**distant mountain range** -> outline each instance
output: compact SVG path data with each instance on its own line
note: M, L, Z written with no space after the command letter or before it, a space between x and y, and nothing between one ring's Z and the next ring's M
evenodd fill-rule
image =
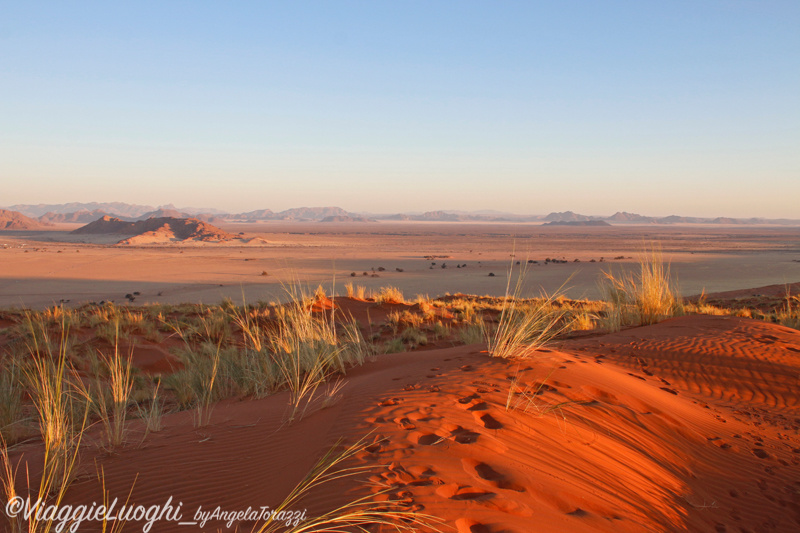
M31 205L23 204L10 206L5 213L15 212L26 219L10 220L11 215L4 215L6 222L0 221L0 229L31 229L55 223L89 223L106 216L114 217L131 222L156 218L194 218L209 223L279 221L343 222L396 221L463 222L507 222L558 223L555 225L593 225L600 226L599 221L612 225L629 224L692 224L747 225L766 224L800 226L800 220L787 219L741 218L718 217L712 218L677 216L653 217L627 212L618 212L609 216L592 216L575 213L571 211L555 212L545 215L520 215L487 210L471 212L444 210L414 213L379 214L349 212L339 207L300 207L277 212L267 209L256 210L242 213L226 213L212 208L178 208L171 204L157 207L116 202L106 203L86 203L44 204Z

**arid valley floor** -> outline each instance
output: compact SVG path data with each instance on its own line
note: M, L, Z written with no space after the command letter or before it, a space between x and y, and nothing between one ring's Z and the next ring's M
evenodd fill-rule
M0 231L0 306L42 307L68 300L74 303L99 300L125 302L124 294L140 292L137 303L218 303L223 297L254 302L282 298L284 291L281 285L298 280L314 288L320 283L341 292L348 281L373 289L388 285L399 287L407 296L452 293L502 295L506 289L508 268L515 262L539 261L529 269L529 292L537 295L542 289L550 293L563 286L571 298L598 298L597 282L602 272L636 265L640 251L654 243L660 245L683 295L725 291L800 281L800 231L796 228L774 227L678 226L547 227L532 224L404 223L273 223L221 225L224 230L257 238L259 244L247 246L220 244L128 246L109 246L116 239L100 235L70 235L80 224L61 224L52 231ZM544 264L547 257L567 262Z

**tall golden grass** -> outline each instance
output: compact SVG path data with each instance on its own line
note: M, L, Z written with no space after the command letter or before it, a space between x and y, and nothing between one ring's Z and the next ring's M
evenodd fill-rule
M92 404L103 426L106 443L109 447L115 447L120 445L124 442L128 409L131 403L131 394L133 387L131 356L124 358L119 352L119 320L115 319L116 333L113 354L99 354L105 369L105 376L96 375L96 388Z
M28 346L28 357L22 369L22 378L38 416L38 424L42 439L42 472L33 476L38 478L38 484L33 481L27 461L24 470L28 496L35 503L39 498L59 506L72 482L79 462L81 442L87 427L91 395L67 359L70 316L61 313L58 340L51 337L51 317L35 316L29 313L25 316L25 323L31 334ZM17 488L23 484L20 471L22 459L13 466L10 458L6 441L2 439L0 446L2 485L6 501L20 495ZM54 529L55 523L52 517L40 517L34 513L27 517L9 517L11 530L15 532L48 533Z
M649 249L645 249L640 255L638 272L632 271L624 272L616 276L609 271L603 272L600 287L607 305L606 315L602 321L606 330L615 331L626 325L650 325L681 312L681 301L671 277L669 264L664 263L661 250L655 244Z
M498 323L493 330L487 325L483 327L489 355L506 359L531 357L537 349L545 346L561 334L570 330L571 324L566 312L555 304L560 291L553 295L546 295L533 301L523 299L524 283L527 271L526 267L521 267L513 292L511 290L511 281L513 273L513 263L509 270L507 285Z

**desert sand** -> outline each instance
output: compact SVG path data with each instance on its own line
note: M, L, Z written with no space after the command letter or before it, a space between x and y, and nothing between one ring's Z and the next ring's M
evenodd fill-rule
M373 443L355 461L375 467L371 480L408 508L441 517L450 532L796 531L800 524L800 498L797 487L800 470L800 400L797 387L800 370L800 332L750 319L691 315L612 334L592 334L558 343L522 361L490 359L480 344L379 356L343 376L344 385L333 405L314 411L292 425L285 424L286 392L260 400L222 402L215 407L210 426L195 428L190 411L165 415L163 430L136 444L143 431L140 421L131 423L132 445L82 458L80 472L66 499L77 504L102 498L95 465L101 464L110 494L151 506L175 497L185 509L276 505L324 452L342 438L348 444L366 436ZM303 504L309 513L320 512L372 489L353 480L324 487ZM168 367L167 356L137 349L134 363L150 372ZM358 313L362 302L340 298L338 305ZM186 531L185 526L159 522L157 531ZM17 447L14 454L35 453L36 442ZM535 393L530 403L519 394L524 389ZM224 523L212 521L205 528L224 528Z
M80 466L64 501L77 505L103 498L99 467L110 495L148 506L179 499L187 519L198 509L276 506L329 448L366 438L371 443L351 461L372 469L366 479L346 479L321 487L302 503L309 514L318 514L362 495L398 501L403 509L430 514L442 521L441 530L461 533L590 532L788 532L800 530L800 331L775 324L732 316L689 315L609 334L601 330L577 331L519 360L489 358L486 343L462 345L445 337L408 352L370 356L364 365L346 370L330 403L314 403L302 420L286 423L288 391L260 399L227 399L215 405L208 424L198 428L192 410L164 414L162 431L145 435L142 420L130 420L127 444L110 450L99 445L99 428L90 428ZM263 246L124 246L77 241L64 231L3 233L1 306L45 307L62 298L70 305L140 292L131 307L150 302L218 302L223 296L251 301L276 299L292 273L310 285L336 278L336 285L400 286L408 295L454 293L503 294L509 263L530 261L531 291L554 290L572 274L570 296L593 298L600 269L631 267L644 239L658 240L686 292L710 289L709 300L727 301L780 296L780 288L800 278L797 232L776 228L610 228L552 228L423 224L319 226L273 225L227 229L264 239ZM156 342L139 337L122 346L143 376L166 375L182 366L172 351L182 343L172 335ZM366 336L392 313L420 307L339 297L318 308L355 316ZM42 444L33 438L14 446L11 460L37 456ZM190 531L194 527L163 521L153 531ZM223 520L210 520L204 530L229 530ZM565 258L568 263L542 264L545 258ZM233 526L247 532L255 523L244 521ZM125 531L140 531L142 522L129 524ZM0 326L13 327L10 314Z

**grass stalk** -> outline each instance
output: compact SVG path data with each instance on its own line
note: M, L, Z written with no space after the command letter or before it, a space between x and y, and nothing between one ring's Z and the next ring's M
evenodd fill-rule
M312 491L326 484L357 476L365 476L374 470L375 466L343 466L352 458L363 451L369 445L365 437L361 440L337 453L338 444L330 449L314 466L305 477L274 510L274 514L262 524L253 529L253 533L330 533L358 531L366 533L373 530L375 526L384 526L398 532L416 532L423 528L438 532L442 521L430 515L403 510L399 503L391 500L378 502L373 494L357 498L321 515L296 523L287 524L276 517L297 510L303 498Z
M551 296L545 295L541 298L526 302L522 296L526 267L522 267L517 279L513 294L511 290L513 263L509 273L505 296L503 300L498 324L492 331L487 324L483 326L488 351L492 356L506 359L530 357L537 349L545 346L559 335L570 329L570 323L566 318L566 313L553 304L561 291Z

